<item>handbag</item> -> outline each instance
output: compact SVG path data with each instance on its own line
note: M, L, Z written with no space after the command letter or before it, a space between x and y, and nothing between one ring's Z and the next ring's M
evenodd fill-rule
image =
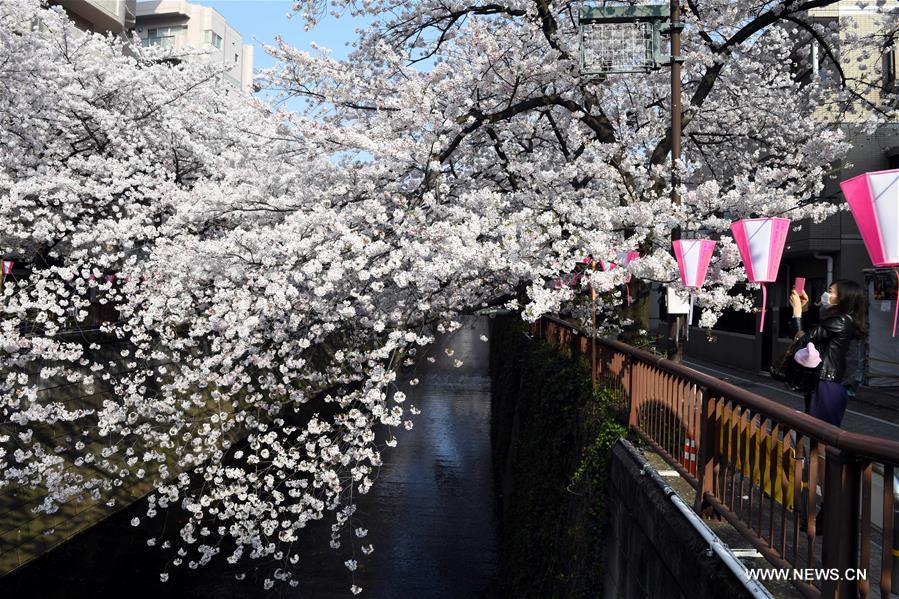
M803 331L799 331L781 359L773 363L769 369L772 379L783 382L790 390L806 393L812 393L817 386L821 365L811 368L796 362L795 357L796 353L808 345L808 337Z

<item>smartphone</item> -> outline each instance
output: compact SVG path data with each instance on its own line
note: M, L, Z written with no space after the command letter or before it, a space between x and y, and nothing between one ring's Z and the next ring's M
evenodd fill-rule
M803 277L796 277L794 285L794 290L796 291L797 295L802 296L804 289L806 279Z

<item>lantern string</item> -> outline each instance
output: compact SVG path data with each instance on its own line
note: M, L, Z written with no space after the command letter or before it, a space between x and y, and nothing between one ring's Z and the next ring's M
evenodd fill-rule
M894 321L892 335L894 337L896 337L897 325L897 320L899 320L899 286L897 286L897 294L895 310L894 315ZM899 269L895 270L897 277L897 285L899 285Z
M766 284L762 282L762 288L763 302L761 315L760 332L764 331L765 316L766 312L767 294Z
M690 291L689 298L689 305L686 326L685 335L687 342L689 339L689 330L693 319L694 299L694 293Z

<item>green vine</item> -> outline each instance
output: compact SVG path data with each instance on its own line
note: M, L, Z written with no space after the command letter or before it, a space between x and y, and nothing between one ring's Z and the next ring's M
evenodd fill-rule
M593 393L588 372L582 365L564 355L555 347L524 335L520 323L497 321L491 331L495 462L502 489L503 548L501 554L505 595L517 597L593 598L601 595L606 523L606 488L611 448L628 430L614 418L621 398L612 387Z
M589 541L594 552L601 553L604 546L607 520L606 503L608 476L612 450L617 441L628 436L629 429L615 420L612 409L620 400L618 390L610 388L600 388L593 394L596 405L596 420L599 429L593 441L583 450L581 461L571 478L570 488L573 490L586 488L586 494L592 498L588 509L587 528Z

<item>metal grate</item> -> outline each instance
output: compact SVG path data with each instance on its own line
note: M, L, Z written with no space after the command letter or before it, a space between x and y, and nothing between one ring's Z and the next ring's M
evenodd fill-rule
M631 73L646 73L657 67L654 49L654 30L652 22L615 22L583 23L581 29L582 72L590 74Z

